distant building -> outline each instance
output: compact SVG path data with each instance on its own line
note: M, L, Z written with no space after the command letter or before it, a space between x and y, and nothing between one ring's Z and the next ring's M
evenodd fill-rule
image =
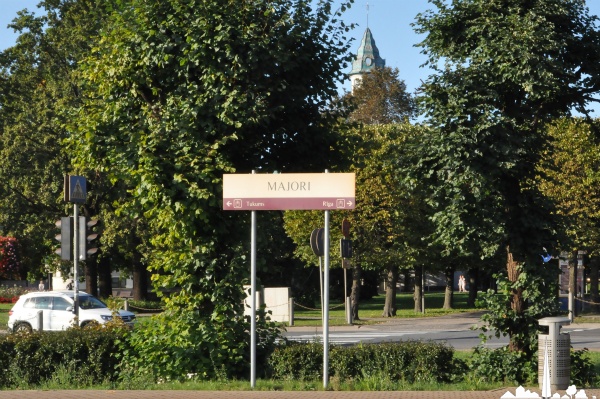
M379 52L371 31L368 27L364 34L355 59L352 63L352 68L349 74L353 91L356 86L360 81L365 73L369 73L372 68L377 67L381 68L385 66L385 60L380 57Z

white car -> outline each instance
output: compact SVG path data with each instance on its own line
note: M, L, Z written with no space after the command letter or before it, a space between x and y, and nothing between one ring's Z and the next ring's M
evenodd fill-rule
M48 292L32 292L21 296L9 312L8 328L10 332L29 332L39 329L41 311L41 322L43 331L61 331L73 326L75 316L73 312L74 304L74 291L50 291ZM83 327L93 324L103 324L113 319L113 313L102 301L84 292L79 292L79 325ZM132 312L120 310L117 314L127 326L133 327L135 316Z

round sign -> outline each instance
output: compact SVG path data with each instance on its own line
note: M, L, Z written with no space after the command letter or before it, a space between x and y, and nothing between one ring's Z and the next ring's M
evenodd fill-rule
M320 257L324 256L324 228L313 229L310 239L310 244L311 248L315 255Z

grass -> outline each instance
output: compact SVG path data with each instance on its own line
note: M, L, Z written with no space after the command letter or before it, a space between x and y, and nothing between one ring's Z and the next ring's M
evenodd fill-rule
M396 299L396 305L397 309L395 318L432 317L465 312L481 310L467 306L468 293L454 293L453 309L443 309L444 299L444 292L432 292L425 295L425 312L414 312L414 301L412 293L405 293L397 294ZM359 316L361 320L355 320L354 324L369 324L377 322L381 320L385 302L385 295L378 295L369 300L360 302L359 307ZM297 304L294 313L294 322L295 326L314 326L321 325L321 309L309 309L301 304ZM342 325L346 324L344 306L337 301L331 301L329 314L330 316L330 325Z
M328 388L324 389L322 380L279 380L257 379L255 389L251 388L248 380L199 381L177 382L168 382L146 386L146 389L159 390L183 390L206 391L323 391L443 391L481 391L497 389L507 386L502 383L476 383L470 382L450 384L434 383L409 383L405 381L392 381L389 376L383 375L357 380L342 380L331 376ZM102 389L122 389L119 387L106 387Z
M12 308L14 304L10 303L0 303L0 330L4 330L7 329L8 317L8 311Z

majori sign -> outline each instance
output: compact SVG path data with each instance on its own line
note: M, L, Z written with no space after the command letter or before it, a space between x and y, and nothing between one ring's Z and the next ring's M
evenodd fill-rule
M267 183L269 191L310 191L311 187L310 181L306 182L307 181L289 181L287 182L272 182L274 183L269 182Z
M223 179L223 210L230 210L347 210L355 208L355 173L323 173L305 174L291 173L289 174L224 174Z

